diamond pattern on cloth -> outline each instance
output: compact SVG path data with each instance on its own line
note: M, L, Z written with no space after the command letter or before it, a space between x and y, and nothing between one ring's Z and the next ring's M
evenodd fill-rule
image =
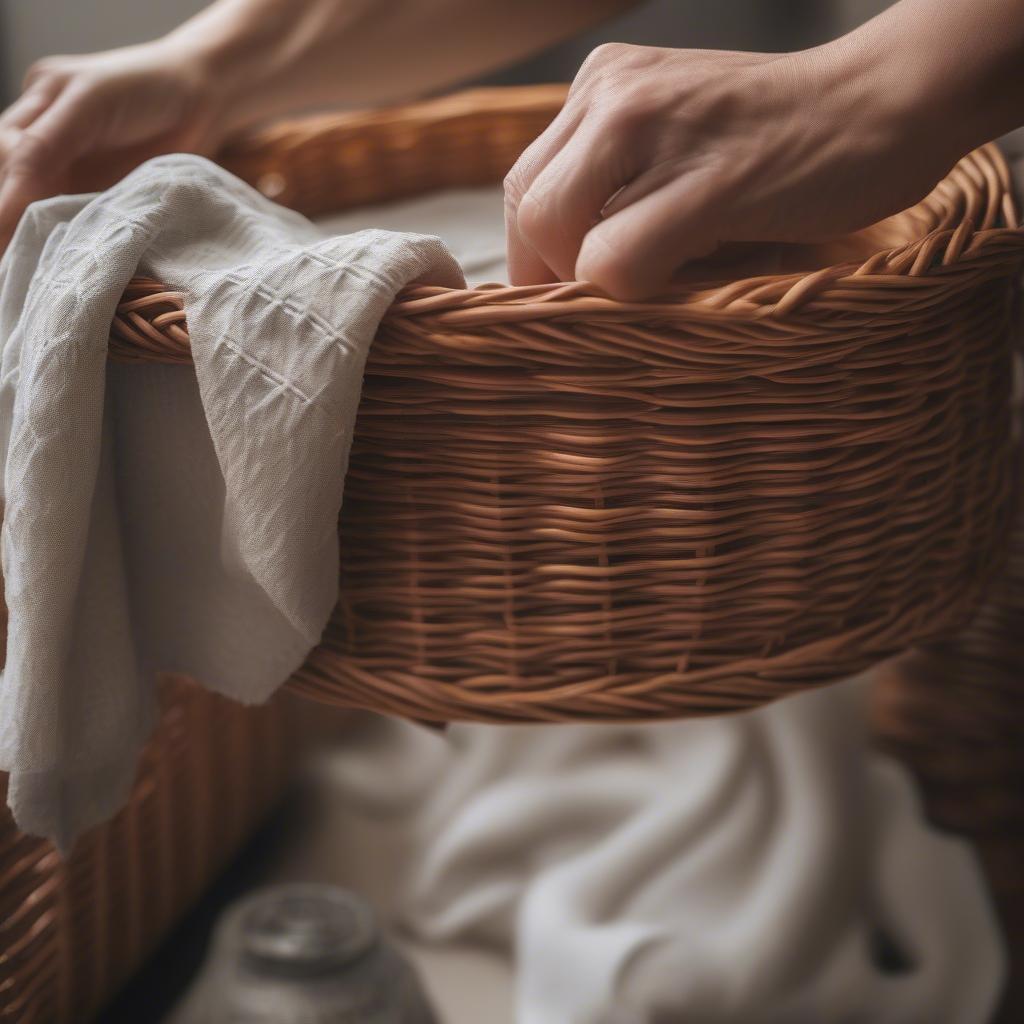
M337 597L337 521L365 361L379 321L399 290L414 280L461 288L463 273L439 238L374 230L327 238L305 219L270 202L227 172L201 157L178 155L151 160L105 194L50 199L30 206L0 267L0 452L4 453L2 559L9 618L7 660L0 683L0 769L11 772L8 800L20 827L68 846L79 832L116 812L130 791L137 755L156 718L156 672L183 672L240 701L263 701L296 669L319 639ZM141 272L183 291L195 367L107 365L109 326L126 283Z

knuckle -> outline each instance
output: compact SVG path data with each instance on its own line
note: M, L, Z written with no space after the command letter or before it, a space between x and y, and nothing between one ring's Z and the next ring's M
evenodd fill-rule
M60 81L67 77L68 71L65 59L61 57L44 57L34 62L27 70L23 83L25 87L47 80Z
M31 84L36 80L51 73L52 63L52 58L43 58L35 61L28 67L23 80L25 85Z
M597 69L616 62L628 53L630 47L626 44L615 42L605 42L595 47L588 55L584 61L582 66L591 70Z
M649 105L643 97L630 94L623 97L618 101L608 105L601 115L603 131L613 140L636 137L646 126L650 120L652 112Z
M582 63L574 84L574 89L578 89L581 85L588 89L602 89L609 86L615 88L621 85L624 77L633 64L635 54L640 48L628 44L609 42L601 44L591 51Z
M6 162L8 172L16 174L28 174L40 171L52 164L56 156L55 149L50 140L29 130L21 131L16 145L12 149Z
M503 188L506 206L518 207L527 191L525 176L519 162L505 175L503 182Z

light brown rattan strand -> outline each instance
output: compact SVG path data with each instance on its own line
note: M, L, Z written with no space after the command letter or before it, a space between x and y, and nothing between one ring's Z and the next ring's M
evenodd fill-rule
M289 685L318 699L424 719L501 721L657 718L738 710L858 670L910 645L947 634L968 620L1001 557L1009 516L1011 311L1024 244L1000 154L987 146L968 157L917 208L825 249L827 267L687 289L664 301L621 305L580 284L465 290L418 287L401 296L383 323L369 362L342 511L340 599L322 643ZM225 162L293 206L313 212L469 181L496 180L557 108L559 92L519 90L281 128ZM130 288L116 316L111 346L115 360L189 362L189 342L180 293L141 279Z

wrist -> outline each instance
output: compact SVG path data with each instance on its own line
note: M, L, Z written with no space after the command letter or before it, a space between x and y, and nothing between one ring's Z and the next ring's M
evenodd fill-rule
M950 91L949 84L930 60L908 60L906 41L894 35L887 39L870 24L847 35L797 56L810 69L806 76L805 95L820 97L818 115L827 145L833 141L865 168L876 168L878 173L916 180L924 187L936 182L958 159L990 137L978 131L979 120L958 116L962 100Z
M282 63L281 50L286 26L279 24L280 5L250 0L228 0L212 6L167 35L160 43L171 54L202 95L203 115L214 125L222 140L277 113L272 84Z
M1015 16L1007 21L999 17L1006 10L1006 0L976 0L969 8L936 3L932 0L904 0L825 48L831 51L835 77L855 82L858 99L883 134L905 151L912 145L919 154L940 156L947 167L971 150L1021 124L1020 97L1024 89L1024 21Z

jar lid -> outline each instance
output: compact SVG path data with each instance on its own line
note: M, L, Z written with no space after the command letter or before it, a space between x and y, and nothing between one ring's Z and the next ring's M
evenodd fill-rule
M350 963L364 954L376 941L376 928L372 911L366 903L353 893L342 888L325 885L287 885L273 888L252 898L241 919L241 943L244 954L261 968L292 973L312 974L335 970Z

